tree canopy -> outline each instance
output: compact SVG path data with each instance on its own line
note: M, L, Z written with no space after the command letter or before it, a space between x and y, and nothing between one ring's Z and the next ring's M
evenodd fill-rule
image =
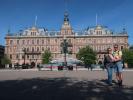
M43 64L47 64L50 63L52 55L50 51L49 50L45 50L42 56L42 62Z
M11 64L11 61L7 56L6 54L1 60L2 65L9 64Z
M128 63L128 67L133 67L133 51L129 49L124 49L122 50L123 54L123 58L124 62Z
M94 51L93 50L90 46L86 46L86 47L81 48L77 54L76 55L77 59L82 60L80 61L84 61L82 62L86 65L94 64L96 61L96 52Z

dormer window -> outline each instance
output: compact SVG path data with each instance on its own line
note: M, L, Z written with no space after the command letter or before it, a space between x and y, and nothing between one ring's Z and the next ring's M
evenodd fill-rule
M97 30L96 32L97 36L99 32Z
M102 31L101 30L99 31L100 30L96 31L97 36L98 35L102 35Z
M17 44L19 44L19 40L17 40Z
M23 40L22 43L25 44L25 40Z
M93 34L93 30L90 30L90 34Z
M100 31L100 35L102 35L102 31Z
M36 36L36 32L34 32L35 37Z
M28 33L28 31L25 31L25 35L29 34Z
M31 35L34 36L36 35L36 32L31 32Z
M13 40L10 40L10 44L12 45L13 44Z

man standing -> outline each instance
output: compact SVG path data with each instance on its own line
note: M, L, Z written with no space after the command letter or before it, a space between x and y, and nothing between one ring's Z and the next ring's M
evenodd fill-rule
M122 70L123 66L122 61L122 50L121 52L118 48L118 46L116 43L114 46L114 50L113 55L115 59L114 71L116 72L116 78L118 81L118 85L121 86L122 86Z

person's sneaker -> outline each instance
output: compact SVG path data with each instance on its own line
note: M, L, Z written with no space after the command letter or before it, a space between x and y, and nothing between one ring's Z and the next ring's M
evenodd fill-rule
M111 84L110 82L109 86L113 86L112 82Z
M119 84L119 86L122 86L122 79Z
M119 82L118 80L118 85L121 86L122 86L122 80L120 80Z
M108 82L109 87L110 86L112 86L114 85L110 82Z

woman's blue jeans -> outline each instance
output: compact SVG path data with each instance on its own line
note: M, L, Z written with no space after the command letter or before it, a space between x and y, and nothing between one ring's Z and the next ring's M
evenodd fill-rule
M112 79L113 71L113 67L108 66L107 68L108 78L108 83L111 84L112 84Z

